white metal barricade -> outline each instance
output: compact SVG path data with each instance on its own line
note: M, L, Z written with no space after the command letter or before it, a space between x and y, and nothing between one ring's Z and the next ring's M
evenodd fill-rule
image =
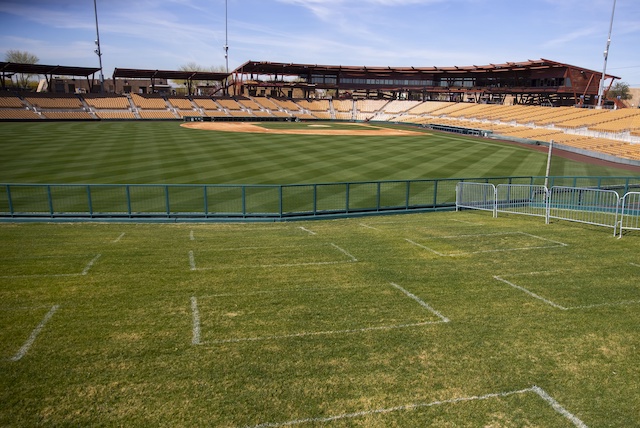
M620 198L617 192L610 190L557 186L551 187L549 202L549 217L552 218L614 228L613 234L616 235L617 230L620 202Z
M496 187L496 212L544 217L548 224L548 190L545 186L539 185L509 184L501 184Z
M456 186L456 211L462 208L491 211L496 218L496 187L492 184L488 183L466 182L459 182Z
M621 239L623 230L640 230L640 192L627 192L622 199L620 220L620 224L619 228L620 232L619 236Z

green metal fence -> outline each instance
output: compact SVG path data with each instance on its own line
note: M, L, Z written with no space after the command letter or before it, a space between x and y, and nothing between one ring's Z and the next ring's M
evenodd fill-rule
M460 180L498 184L543 184L546 177L493 177L489 178L439 179L280 185L173 185L137 184L0 184L0 219L99 219L218 220L281 220L303 218L320 218L391 212L410 212L455 209L456 185ZM623 194L631 190L640 188L640 177L549 177L549 185L613 189Z

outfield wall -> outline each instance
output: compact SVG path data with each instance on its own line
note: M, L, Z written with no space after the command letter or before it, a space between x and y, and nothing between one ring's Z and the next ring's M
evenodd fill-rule
M543 185L545 177L525 177L509 177L413 180L281 185L194 185L46 184L0 184L0 221L173 221L279 221L330 218L446 210L454 210L456 206L456 185L460 182L473 182L520 185ZM640 177L549 177L549 186L564 186L614 190L621 195L640 188Z

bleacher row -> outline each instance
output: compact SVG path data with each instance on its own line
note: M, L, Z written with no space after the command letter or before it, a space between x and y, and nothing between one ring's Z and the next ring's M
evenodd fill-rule
M22 95L8 92L0 95L0 120L59 119L73 120L179 119L189 116L207 116L215 118L240 118L248 120L266 118L297 118L301 120L325 120L375 121L420 124L436 124L488 130L498 134L521 138L555 142L635 160L640 160L640 144L630 144L631 140L640 142L640 109L599 110L568 107L552 107L443 102L439 101L371 100L297 100L257 97L214 98L208 97L144 96L136 94L116 95L71 94L59 95L26 93Z

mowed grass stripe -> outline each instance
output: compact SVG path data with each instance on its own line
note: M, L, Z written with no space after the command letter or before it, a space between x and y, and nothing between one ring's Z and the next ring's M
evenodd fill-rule
M0 182L49 183L125 183L274 184L415 179L520 175L539 175L544 169L546 155L517 146L466 137L441 134L394 137L274 135L218 132L184 129L176 122L49 122L45 123L0 123L0 129L4 137L0 145L3 155L0 161ZM597 167L555 158L552 167L552 174L635 175L629 171Z

